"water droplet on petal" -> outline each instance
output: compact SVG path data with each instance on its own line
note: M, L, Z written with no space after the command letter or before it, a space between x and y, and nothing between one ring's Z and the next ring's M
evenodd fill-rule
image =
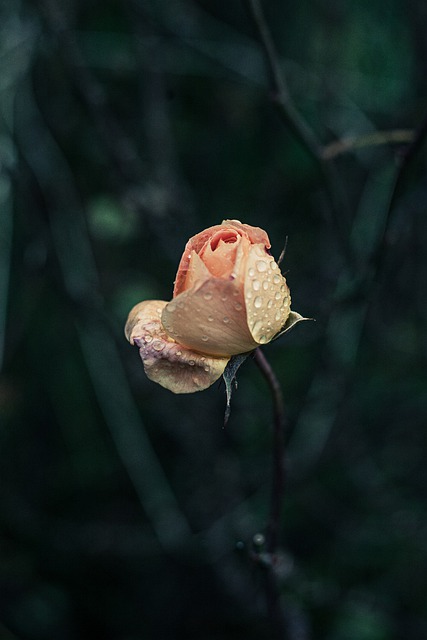
M261 285L260 281L255 279L252 283L252 288L253 286L254 291L259 291L261 286Z
M271 309L271 308L273 305L273 301L270 299L267 304L267 309Z
M251 299L252 297L252 293L251 291L247 291L246 293L246 297L247 299Z
M156 351L162 351L164 348L164 343L163 343L159 340L154 340L152 344L152 348Z
M214 319L212 315L208 315L207 319L209 323L210 322L213 322Z
M265 290L266 291L269 287L269 282L266 280L265 280L262 285L263 290Z
M277 311L275 315L275 320L278 321L281 319L281 315L280 311Z
M282 286L281 284L280 290L283 292L285 292L287 288L284 283Z
M207 335L202 335L202 337L201 338L203 342L207 342L209 339Z
M235 305L235 310L238 311L242 310L242 305L243 304L237 303Z
M273 279L273 283L275 284L279 284L281 280L281 277L277 274L275 275L274 275Z
M255 298L254 302L254 306L259 309L260 308L262 307L263 301L262 297L259 296Z
M208 292L204 294L203 297L206 301L208 301L212 299L212 293Z
M261 320L257 320L259 321L255 322L252 328L253 335L254 334L256 334L263 329L262 321Z
M263 260L259 260L256 264L257 270L261 273L266 271L267 269L267 265L265 261Z
M221 301L225 302L227 300L227 296L226 295L222 295L224 296L221 296Z
M266 335L261 335L259 339L259 343L264 344L268 342L268 339Z
M176 353L176 357L177 355L178 357L182 355L182 351L178 350Z
M271 261L270 265L273 270L277 269L278 267L277 263L275 261Z
M207 366L204 366L204 370L205 372L209 372L210 370L209 366L205 365Z
M283 306L285 307L289 306L289 299L287 296L283 301Z
M280 292L276 292L275 297L276 301L277 300L281 299L282 296Z
M255 274L255 270L252 268L251 267L248 271L248 273L249 277L253 277Z
M146 343L150 343L152 341L152 337L148 335L144 338L144 339Z
M193 360L189 360L188 363L190 366L194 366L195 365L195 361Z
M228 324L230 321L229 317L225 316L224 315L223 322L226 324Z

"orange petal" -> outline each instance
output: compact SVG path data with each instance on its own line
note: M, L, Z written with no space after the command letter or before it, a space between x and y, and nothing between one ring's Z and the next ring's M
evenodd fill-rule
M212 276L212 275L201 259L197 253L193 250L190 255L188 269L186 277L184 286L185 290L192 288L193 286L197 286Z
M221 226L232 227L247 235L252 244L262 244L266 249L270 249L271 245L268 235L263 229L242 223L237 220L224 220Z
M205 245L217 234L219 233L223 238L227 236L227 231L234 233L238 231L240 236L244 239L259 243L260 242L265 243L266 248L270 248L270 244L268 236L262 229L243 224L235 220L225 221L220 225L213 226L206 229L192 237L187 243L178 267L173 294L174 298L186 289L186 282L187 274L190 268L190 263L192 252L200 253Z
M256 244L251 247L246 264L244 292L248 327L253 338L257 343L262 344L269 343L285 324L290 312L290 294L286 281L274 259L267 253L263 244Z
M176 394L189 393L204 390L213 384L222 374L230 358L217 358L193 352L180 345L167 334L162 327L160 319L161 313L167 303L163 301L145 301L135 306L130 313L125 330L126 336L131 343L139 347L140 355L148 378Z
M166 305L162 313L162 323L168 334L181 344L196 351L215 355L228 356L244 353L255 348L258 344L251 335L247 323L243 292L243 287L234 281L211 278L197 288L193 288L180 294Z

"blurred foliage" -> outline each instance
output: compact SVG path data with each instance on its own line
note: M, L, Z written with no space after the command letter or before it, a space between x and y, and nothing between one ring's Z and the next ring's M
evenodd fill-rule
M213 0L65 0L3 0L0 11L0 638L7 640L129 640L163 638L271 638L260 571L247 557L255 534L264 528L269 497L271 404L267 388L250 359L241 367L229 425L222 430L225 392L220 385L193 396L174 396L146 379L137 354L125 341L121 332L130 307L143 298L170 299L175 270L188 237L229 216L268 230L276 257L290 237L284 263L295 309L317 321L304 324L264 349L283 384L290 426L287 491L283 514L281 585L289 639L366 640L418 639L427 636L427 561L426 382L427 196L423 120L427 105L427 8L424 0L264 2L266 15L293 101L324 147L339 144L329 165L335 167L342 208L333 215L325 176L298 136L283 124L273 104L263 52L245 3ZM356 262L350 264L343 249L343 237L350 245ZM410 138L419 141L404 165ZM390 132L405 131L399 143Z

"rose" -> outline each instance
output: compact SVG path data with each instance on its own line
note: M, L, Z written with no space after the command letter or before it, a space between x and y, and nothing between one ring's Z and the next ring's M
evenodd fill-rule
M231 356L248 352L271 341L284 327L290 313L290 296L286 281L269 250L271 245L266 231L234 220L226 220L197 234L188 241L178 268L172 300L168 303L161 301L144 301L135 306L129 315L125 331L129 342L138 346L147 376L175 393L189 393L207 388L221 376Z

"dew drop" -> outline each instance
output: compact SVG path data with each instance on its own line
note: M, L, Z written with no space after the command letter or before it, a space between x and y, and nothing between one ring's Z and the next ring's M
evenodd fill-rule
M207 319L209 323L210 322L213 322L214 319L212 315L208 315Z
M210 370L209 366L206 365L204 368L205 373L206 372L209 372Z
M249 277L253 277L255 275L255 271L254 268L250 268L248 271L248 273Z
M246 297L247 299L251 299L252 297L252 293L251 291L247 291L246 293Z
M283 302L283 306L285 307L289 306L289 298L287 297L285 298L284 298Z
M207 335L202 335L202 337L201 338L203 342L207 342L209 339Z
M269 286L269 282L266 280L265 280L262 285L263 290L268 290Z
M207 359L203 356L199 358L201 359L200 360L203 362Z
M148 335L144 338L144 339L146 343L150 343L152 341L152 337Z
M283 292L285 292L287 287L283 284L282 286L281 284L280 290Z
M273 301L270 299L267 304L267 309L271 309L271 308L273 305Z
M194 366L195 365L195 361L193 360L189 360L188 363L190 366Z
M152 348L156 351L162 351L164 348L164 344L159 340L154 340L152 344Z
M178 350L176 353L176 357L177 355L178 357L182 355L182 351Z
M228 324L230 321L229 317L225 316L224 315L223 320L224 324Z
M274 275L273 279L273 283L275 284L279 284L281 280L281 277L277 274L275 275Z
M254 302L254 306L259 309L260 308L262 307L263 301L262 297L259 296L255 298Z
M224 296L221 296L221 301L225 302L227 300L227 296L226 295L222 295Z
M268 339L266 335L261 335L259 339L259 343L263 344L267 343Z
M279 312L281 311L277 311L275 315L275 320L278 321L281 319L281 315L283 315Z
M260 281L255 279L252 283L252 288L253 286L254 291L259 291L261 286L261 285Z
M197 386L200 386L201 384L199 378L195 377L192 378L194 384Z
M281 299L282 296L280 292L276 292L275 297L276 301L277 300Z
M261 273L266 271L267 269L267 265L265 261L264 260L260 260L256 262L257 271Z
M255 322L252 328L252 331L254 335L258 334L259 332L263 330L263 325L261 320L259 320Z
M212 293L207 292L207 293L204 294L203 297L206 301L208 301L212 299Z
M278 267L277 263L275 261L271 261L270 265L273 270L276 270Z
M235 306L236 311L238 311L242 310L242 304L238 303L236 303Z

